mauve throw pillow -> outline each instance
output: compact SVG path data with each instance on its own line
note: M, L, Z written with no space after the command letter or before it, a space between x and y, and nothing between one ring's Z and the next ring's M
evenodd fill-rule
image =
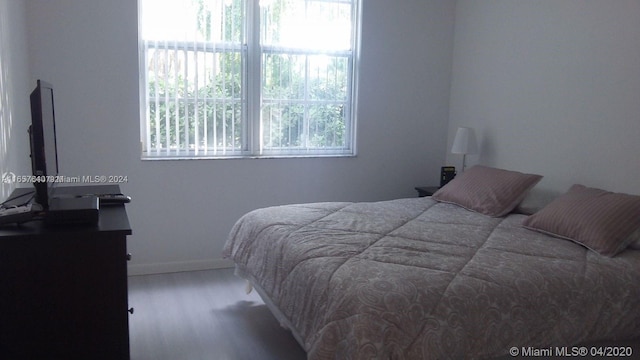
M636 239L635 235L640 227L640 196L611 192L576 184L571 187L566 194L559 197L541 210L526 218L522 225L526 228L573 241L606 256L612 257L626 248L630 243Z
M524 198L529 190L533 187L542 179L542 175L529 174L477 165L470 168L433 194L432 199L442 202L455 204L470 210L494 217L501 217L512 211Z

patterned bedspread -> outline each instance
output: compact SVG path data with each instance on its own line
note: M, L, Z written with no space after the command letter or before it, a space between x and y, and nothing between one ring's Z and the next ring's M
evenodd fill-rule
M627 250L613 258L604 257L569 241L557 239L522 228L523 215L512 214L504 218L490 218L453 205L438 203L427 197L371 203L324 203L281 206L256 210L245 215L233 227L224 252L250 280L257 284L299 334L310 359L422 359L483 358L507 355L511 347L529 347L570 346L587 341L640 337L640 251Z

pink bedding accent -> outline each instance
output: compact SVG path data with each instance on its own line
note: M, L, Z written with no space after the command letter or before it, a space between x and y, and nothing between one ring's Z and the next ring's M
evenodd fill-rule
M571 187L566 194L559 197L541 210L526 218L523 224L527 228L574 241L602 254L608 256L614 256L629 246L637 237L637 232L640 228L640 196L611 192L576 184Z

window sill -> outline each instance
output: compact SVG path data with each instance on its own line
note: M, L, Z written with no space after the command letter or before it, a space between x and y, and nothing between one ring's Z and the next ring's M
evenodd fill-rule
M329 158L356 158L356 153L350 154L317 154L301 155L303 154L295 155L290 154L284 155L272 155L274 154L266 155L217 155L213 156L201 155L192 156L186 155L182 156L178 155L167 156L157 155L152 156L142 155L141 158L142 161L174 161L197 160L228 160L257 159L294 159Z

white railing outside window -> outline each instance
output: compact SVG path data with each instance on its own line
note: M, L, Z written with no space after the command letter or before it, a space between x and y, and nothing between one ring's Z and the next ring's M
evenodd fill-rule
M355 154L355 104L359 0L139 0L140 45L141 130L142 158L149 159L297 156L346 156Z

